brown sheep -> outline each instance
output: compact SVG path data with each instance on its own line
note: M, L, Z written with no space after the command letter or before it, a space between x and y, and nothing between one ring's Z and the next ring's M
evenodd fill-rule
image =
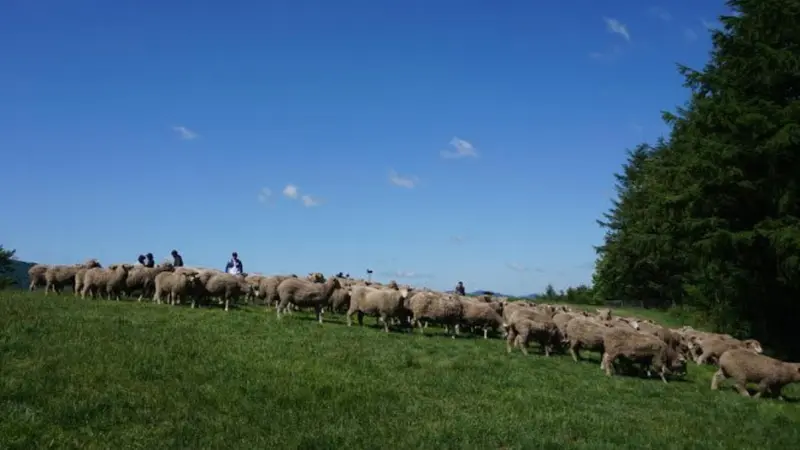
M746 348L736 348L725 351L719 358L719 369L712 378L711 389L717 390L720 382L731 377L735 382L734 387L743 396L751 396L745 387L748 382L758 384L758 390L754 398L758 398L765 394L771 394L779 398L784 399L781 392L783 387L794 382L800 382L800 363L794 363L786 362L760 354Z
M667 384L666 374L676 372L685 372L686 362L685 358L673 350L662 340L655 336L642 333L632 329L618 327L611 329L604 334L604 353L602 359L601 368L605 368L606 375L611 376L616 361L621 358L627 361L640 364L646 367L649 375L651 366L657 370L663 382Z

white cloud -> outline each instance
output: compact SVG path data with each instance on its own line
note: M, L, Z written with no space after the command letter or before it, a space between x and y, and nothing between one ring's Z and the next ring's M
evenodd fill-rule
M179 134L180 138L184 140L192 140L197 138L198 134L184 126L173 126L172 129Z
M404 279L408 279L415 278L413 279L429 278L433 277L429 274L420 273L413 271L395 270L397 271L382 272L382 275L391 278Z
M300 198L302 202L305 207L313 207L318 206L320 205L320 201L308 195L304 195Z
M698 37L697 33L694 30L687 28L683 30L683 34L684 38L688 41L691 42L695 41Z
M609 51L603 52L593 52L589 54L590 58L600 61L612 61L618 58L622 53L622 48L618 45L614 45Z
M442 157L448 159L457 159L467 157L477 157L478 154L472 143L454 136L448 144L456 150L444 150L440 152Z
M268 188L262 188L259 192L258 197L258 201L261 203L267 203L271 200L273 196L273 192Z
M457 235L455 236L451 236L450 239L451 242L456 244L460 244L465 242L467 238L466 237L466 236L461 235Z
M618 34L624 38L625 40L630 41L630 35L626 26L617 20L612 18L603 18L608 30L613 33Z
M529 268L521 264L517 263L506 263L506 267L514 271L519 272L526 272L530 269Z
M282 193L285 197L292 199L296 199L298 196L298 189L295 185L289 184L283 189Z
M669 21L673 18L670 13L664 9L656 6L655 6L648 9L648 13L649 15L660 19L664 21Z
M398 175L393 169L389 173L389 180L393 185L405 188L411 189L415 187L418 181L417 177L406 177Z

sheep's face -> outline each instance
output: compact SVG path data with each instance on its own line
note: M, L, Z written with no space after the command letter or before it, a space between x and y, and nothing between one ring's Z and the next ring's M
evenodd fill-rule
M793 381L797 382L800 381L800 363L793 363L792 366L795 368L794 375Z
M748 348L753 351L760 354L763 353L763 349L759 342L753 339L749 339L744 341L744 343L747 347Z
M111 264L113 265L109 265L108 268L110 270L116 270L119 266L116 264Z
M687 360L682 354L678 353L672 360L670 364L670 371L676 374L683 375L687 375Z
M400 294L401 298L405 299L409 297L409 290L404 288L405 289L399 289Z
M134 268L134 266L130 264L124 264L120 267L125 271L129 271Z
M95 259L90 259L83 265L87 268L101 267L100 263Z
M640 326L639 322L634 320L628 323L636 330L640 330Z

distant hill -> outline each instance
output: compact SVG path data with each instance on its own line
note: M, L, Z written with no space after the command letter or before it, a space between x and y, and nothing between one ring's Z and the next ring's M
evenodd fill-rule
M16 284L11 287L13 288L27 289L29 281L28 278L28 271L35 263L16 260L12 260L12 271L9 275Z

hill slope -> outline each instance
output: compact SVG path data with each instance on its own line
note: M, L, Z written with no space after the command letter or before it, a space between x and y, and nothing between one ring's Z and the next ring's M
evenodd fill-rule
M20 292L0 293L0 428L0 441L13 448L67 447L77 445L87 448L441 448L629 448L638 450L652 448L796 448L800 438L800 409L794 404L743 398L729 390L709 391L710 368L690 367L689 382L663 382L601 374L596 360L576 363L566 356L506 355L502 341L386 333L370 327L346 327L339 316L320 326L308 315L296 313L277 322L273 311L256 308L223 311L126 302L84 301ZM786 392L798 396L800 388Z

